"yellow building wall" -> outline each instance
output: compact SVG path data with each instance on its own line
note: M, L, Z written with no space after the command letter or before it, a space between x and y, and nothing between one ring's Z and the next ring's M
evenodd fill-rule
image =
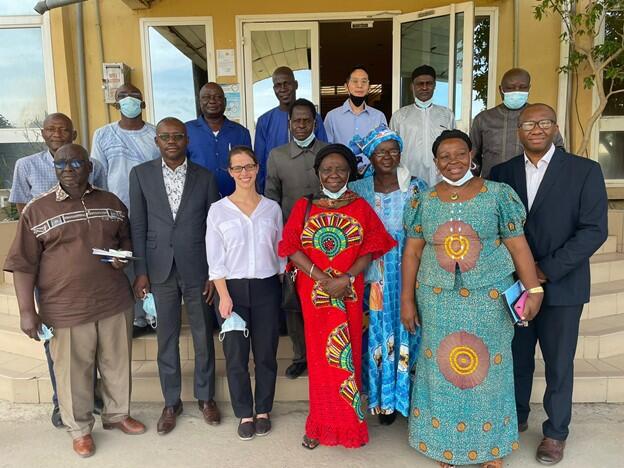
M236 49L237 45L235 16L239 15L312 13L319 12L380 11L397 10L407 13L447 5L450 1L438 0L370 0L364 3L352 0L318 0L313 3L297 3L272 0L241 0L219 3L203 0L157 0L150 9L132 10L121 0L100 1L102 34L104 43L104 61L109 62L125 62L131 69L131 80L137 87L143 88L143 77L139 20L146 17L212 16L215 49ZM529 70L533 77L531 102L544 101L556 107L558 84L556 69L559 64L559 43L560 23L553 17L538 23L532 16L533 0L520 0L520 22L519 65ZM75 6L51 11L51 18L58 110L71 116L77 126L79 116L76 62L76 33ZM95 129L107 123L107 114L101 86L102 75L95 12L95 0L84 2L84 20L88 103L89 139ZM475 7L494 6L499 7L499 27L497 57L497 80L513 65L514 35L514 2L510 0L474 1ZM236 82L235 78L216 79L221 83ZM117 110L111 108L112 121L118 118Z

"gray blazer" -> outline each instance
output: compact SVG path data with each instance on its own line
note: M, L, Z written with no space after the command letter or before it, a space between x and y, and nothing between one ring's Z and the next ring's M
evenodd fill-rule
M211 172L188 160L186 179L180 204L175 221L173 218L165 188L162 170L162 157L134 167L130 173L130 194L131 230L134 253L139 259L135 261L135 275L148 275L150 283L162 283L166 281L171 271L174 260L178 272L186 284L203 284L208 277L208 269L205 244L206 222L207 214L211 204L219 199L217 184Z

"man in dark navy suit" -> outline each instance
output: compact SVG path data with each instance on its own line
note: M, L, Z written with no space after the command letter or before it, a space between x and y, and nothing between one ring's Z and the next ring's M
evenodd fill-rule
M600 167L596 162L567 153L562 148L555 148L553 141L558 133L555 110L544 104L534 104L526 107L519 118L518 136L525 150L524 154L494 167L489 175L492 180L507 183L516 190L527 210L525 234L535 259L538 276L545 290L545 296L539 313L529 326L516 328L513 344L515 391L519 431L523 432L528 428L529 402L533 381L535 344L538 340L545 364L546 389L543 401L548 418L542 427L544 437L537 450L537 461L550 466L562 460L571 414L573 379L573 364L583 304L590 300L590 257L607 239L607 195L603 176Z

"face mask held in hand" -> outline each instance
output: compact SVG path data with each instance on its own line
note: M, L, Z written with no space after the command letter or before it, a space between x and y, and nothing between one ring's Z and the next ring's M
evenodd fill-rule
M246 326L246 323L236 312L232 311L231 315L223 322L221 326L221 330L219 334L219 339L222 343L225 337L225 333L235 331L241 331L246 339L249 335L249 332Z
M143 299L143 309L145 312L145 318L148 323L154 330L157 326L157 314L154 297L152 293L147 293Z

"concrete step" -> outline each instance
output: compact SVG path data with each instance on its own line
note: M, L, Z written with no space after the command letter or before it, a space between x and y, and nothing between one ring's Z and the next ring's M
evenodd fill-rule
M50 401L52 392L45 361L0 351L0 399L23 403L44 403ZM573 399L575 403L588 402L624 403L624 353L607 358L597 359L575 359L575 379ZM133 401L162 401L159 378L155 362L133 362ZM276 401L302 401L308 399L308 379L306 374L295 380L284 378L284 371L291 361L282 359L278 363L278 376L276 390ZM216 400L221 401L229 401L229 396L224 361L219 360L216 366ZM183 365L182 374L182 398L186 401L193 401L193 362L188 362ZM537 359L533 392L531 401L537 403L541 402L545 386L543 361ZM253 381L253 361L250 361L250 371Z
M616 280L592 285L591 292L590 302L584 306L583 313L581 319L585 320L620 314L624 314L624 280Z
M44 360L31 358L8 352L0 351L0 400L7 400L19 403L43 403L51 401L52 391L47 366ZM159 402L163 400L156 362L142 362L134 361L132 365L132 401L152 401ZM291 364L290 359L278 359L278 374L275 401L300 401L308 399L308 379L306 374L294 380L289 379L284 376L285 369ZM219 401L230 401L224 360L216 360L216 393L215 398ZM182 399L186 401L193 400L193 361L188 361L182 364ZM254 384L254 365L252 359L249 365L252 383L252 389Z
M8 352L29 358L40 359L45 359L43 344L25 336L19 327L19 317L0 313L0 351ZM155 362L157 358L157 342L155 333L133 339L133 361L140 362ZM194 351L190 329L188 325L183 325L181 330L179 347L180 351L180 358L182 362L188 362L194 360ZM280 337L277 355L278 359L291 359L293 351L289 336ZM214 335L215 355L217 360L224 360L223 348L217 334Z
M617 251L617 236L615 235L608 235L607 239L603 245L599 248L595 254L616 253Z
M590 267L591 281L592 285L600 283L615 281L624 279L624 253L608 253L596 254L590 258Z

